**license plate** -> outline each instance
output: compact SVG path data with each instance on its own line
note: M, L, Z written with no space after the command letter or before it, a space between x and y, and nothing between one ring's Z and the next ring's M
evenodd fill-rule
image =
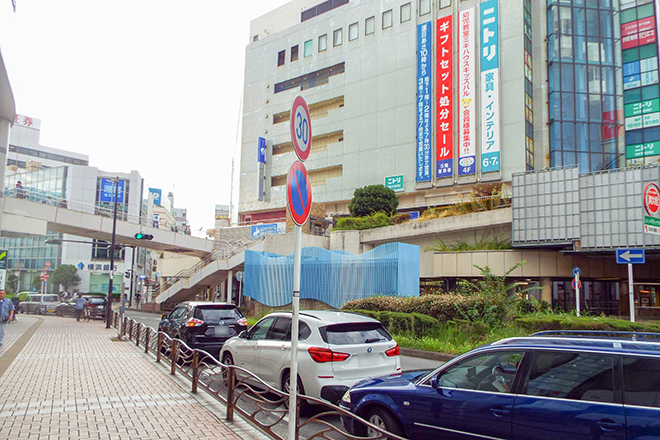
M224 337L229 335L231 330L229 327L221 326L216 326L214 329L215 335L218 336Z
M48 309L49 314L50 313L54 312L54 309Z

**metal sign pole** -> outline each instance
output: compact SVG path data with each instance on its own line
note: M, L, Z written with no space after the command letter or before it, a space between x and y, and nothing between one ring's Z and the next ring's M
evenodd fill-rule
M576 313L578 317L581 316L580 309L581 311L580 302L580 281L579 276L576 276L575 280L576 294Z
M630 317L630 321L635 323L635 309L634 296L633 273L633 264L629 262L628 266L629 288L629 297Z
M300 273L301 271L301 249L302 227L296 224L295 228L294 263L293 286L292 311L291 340L291 361L289 381L290 385L289 392L289 409L288 440L296 440L296 414L297 408L296 404L297 386L297 371L299 320Z

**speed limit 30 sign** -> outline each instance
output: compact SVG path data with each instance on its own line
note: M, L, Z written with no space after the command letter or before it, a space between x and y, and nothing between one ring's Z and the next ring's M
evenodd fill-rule
M308 157L311 149L312 137L311 119L309 109L306 102L301 96L297 96L294 101L291 111L290 123L291 127L291 135L294 149L298 157L301 161L305 161Z

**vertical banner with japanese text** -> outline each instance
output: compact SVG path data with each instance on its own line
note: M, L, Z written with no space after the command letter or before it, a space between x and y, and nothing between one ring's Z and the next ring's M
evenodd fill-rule
M418 41L417 50L418 55L417 76L417 160L416 182L426 182L431 181L431 75L432 69L431 58L431 47L432 35L431 22L427 22L417 26Z
M459 109L460 113L459 118L459 159L458 176L475 174L475 107L474 90L475 86L474 75L474 7L460 11L459 20L459 88L458 92L460 99Z
M498 0L486 0L480 4L481 42L480 64L481 68L481 91L480 95L481 115L481 172L492 172L500 170L500 137L499 84L498 5Z
M436 179L452 177L453 173L453 61L453 15L437 19L437 80L436 89L437 93L436 122L437 141L436 146Z

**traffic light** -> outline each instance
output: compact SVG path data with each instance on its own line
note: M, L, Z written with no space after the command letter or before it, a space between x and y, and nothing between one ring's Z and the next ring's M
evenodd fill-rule
M134 237L139 240L151 240L153 239L153 235L149 234L145 234L141 232L137 233L136 233Z

